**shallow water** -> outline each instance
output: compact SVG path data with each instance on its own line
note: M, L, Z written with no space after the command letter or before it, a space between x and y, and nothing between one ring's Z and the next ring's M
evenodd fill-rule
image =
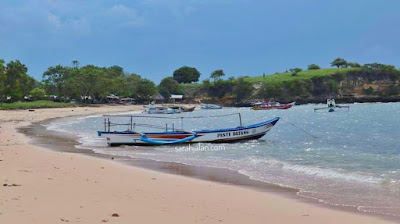
M282 118L272 130L259 140L250 141L245 143L223 144L197 144L177 146L141 147L130 146L108 147L103 139L97 137L96 131L104 129L103 118L99 116L92 116L73 120L67 119L54 122L47 128L54 130L72 132L79 135L82 145L78 147L91 149L98 153L117 155L171 162L177 162L191 165L226 168L237 171L254 179L283 186L293 187L300 190L298 194L303 197L312 198L327 204L355 207L361 211L397 216L400 216L400 103L350 104L350 110L340 109L332 113L326 111L314 112L315 105L296 106L288 110L252 111L247 108L233 108L218 110L197 110L191 113L185 113L176 116L194 116L228 114L238 112L242 114L244 124L251 124L275 117ZM227 117L204 119L185 119L183 127L187 130L234 127L239 125L238 115L227 116ZM165 126L166 121L170 124L175 121L174 128L181 128L180 120L167 120L140 118L135 122L154 124ZM128 123L127 119L117 118L118 122ZM127 128L122 126L118 130L124 130Z

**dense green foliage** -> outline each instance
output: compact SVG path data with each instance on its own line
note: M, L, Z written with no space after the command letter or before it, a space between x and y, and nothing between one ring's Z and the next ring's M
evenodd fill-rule
M200 73L197 69L193 67L184 66L174 71L173 76L174 79L179 83L190 83L199 81Z
M37 87L32 90L30 92L31 97L35 100L39 100L45 97L45 90L38 87Z
M219 80L224 76L225 76L225 74L223 70L216 70L212 72L210 76L210 78L214 80L214 82L218 81Z
M173 94L180 94L181 92L179 85L179 84L174 78L170 77L165 77L167 78L162 79L158 87L158 90L161 95L167 99L169 99L172 93Z
M11 61L4 65L4 60L0 60L0 101L4 101L7 97L11 97L12 101L21 100L26 96L29 95L30 91L34 88L39 85L38 82L28 75L27 74L28 70L26 66L19 61Z
M239 77L236 81L235 85L234 86L233 93L235 97L235 102L239 103L247 99L251 96L253 92L253 88L252 84L243 77Z
M336 66L338 68L343 68L347 67L347 61L342 58L336 58L335 60L331 62L331 65L332 67Z
M72 67L58 65L50 68L43 73L43 81L47 94L55 95L62 99L74 99L83 100L86 102L91 99L96 99L103 102L110 94L126 97L131 97L138 100L149 100L156 92L155 84L150 80L142 78L136 74L125 73L123 69L119 66L105 67L98 67L91 64L80 68L76 61Z
M308 65L308 70L315 70L320 69L320 66L319 66L315 64L312 64Z

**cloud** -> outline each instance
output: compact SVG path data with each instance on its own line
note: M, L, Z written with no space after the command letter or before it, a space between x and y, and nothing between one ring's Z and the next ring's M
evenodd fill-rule
M63 25L62 24L60 20L57 16L50 12L48 12L48 14L47 19L50 24L57 28L59 28Z
M118 4L113 6L106 11L106 15L108 16L110 20L112 20L117 23L118 23L118 25L123 27L134 26L141 26L145 24L145 22L144 18L139 15L138 11L132 8L130 8L122 4Z

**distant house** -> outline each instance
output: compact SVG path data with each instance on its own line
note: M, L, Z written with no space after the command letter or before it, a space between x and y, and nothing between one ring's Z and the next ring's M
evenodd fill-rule
M158 104L163 103L165 103L165 98L159 93L157 93L157 94L152 97L152 98L154 102L154 103Z
M174 103L182 103L183 97L183 95L171 94L170 100Z

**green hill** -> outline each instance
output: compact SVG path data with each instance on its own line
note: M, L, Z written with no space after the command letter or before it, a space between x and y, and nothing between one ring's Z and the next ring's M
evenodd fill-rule
M247 81L254 83L260 82L264 82L264 81L271 84L276 84L281 83L284 81L305 80L312 79L310 78L316 77L329 76L334 74L343 73L343 74L352 71L358 71L362 69L360 68L326 68L328 69L309 70L305 70L298 73L294 77L292 72L278 73L267 75L265 75L265 79L263 76L247 77L246 78Z

